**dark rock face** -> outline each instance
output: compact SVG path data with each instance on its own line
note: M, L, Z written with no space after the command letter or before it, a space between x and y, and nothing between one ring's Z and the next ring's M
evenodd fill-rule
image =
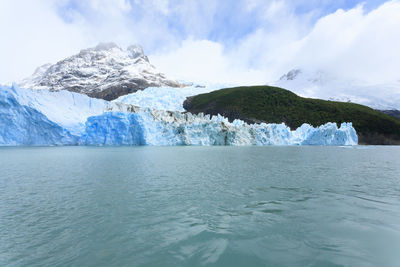
M116 99L121 96L137 92L138 91L143 90L149 87L158 87L159 85L155 83L150 83L146 81L138 79L126 83L122 83L117 85L111 86L99 92L95 92L88 94L91 97L103 99L109 101L115 100Z

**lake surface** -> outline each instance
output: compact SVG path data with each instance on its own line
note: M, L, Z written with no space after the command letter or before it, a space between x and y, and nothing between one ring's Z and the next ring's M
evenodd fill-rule
M7 266L269 266L400 266L400 147L141 147L102 148L90 147L51 147L47 148L0 148L0 266Z

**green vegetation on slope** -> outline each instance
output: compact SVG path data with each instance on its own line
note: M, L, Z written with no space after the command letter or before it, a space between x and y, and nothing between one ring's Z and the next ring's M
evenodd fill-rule
M300 126L304 123L308 123L314 126L318 126L330 122L335 122L339 124L343 122L352 122L359 135L360 143L369 144L400 144L400 121L380 112L359 104L329 101L299 97L295 94L287 90L275 87L265 86L255 86L251 87L241 87L224 89L205 94L197 95L186 100L184 106L189 112L196 113L204 112L206 114L216 115L218 113L227 117L231 120L237 119L241 119L250 123L258 122L277 123L285 122L290 127L294 129Z

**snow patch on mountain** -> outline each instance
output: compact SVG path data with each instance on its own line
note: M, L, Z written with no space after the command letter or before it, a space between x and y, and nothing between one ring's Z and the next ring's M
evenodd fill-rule
M343 79L329 73L322 71L314 71L299 69L294 69L284 75L276 82L272 84L272 85L284 88L290 90L299 95L304 97L317 98L328 100L346 102L351 102L365 105L380 110L387 110L400 109L400 81L396 81L384 84L370 84L359 80Z

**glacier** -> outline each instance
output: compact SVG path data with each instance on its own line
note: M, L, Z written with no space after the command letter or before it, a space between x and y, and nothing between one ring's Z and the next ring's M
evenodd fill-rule
M346 146L357 145L358 141L357 135L351 123L344 123L338 128L336 123L328 123L317 128L304 124L293 132L284 124L269 124L263 123L250 125L240 120L229 122L227 118L220 116L211 116L202 114L194 115L187 113L175 112L137 108L134 113L122 112L107 112L99 116L90 117L86 124L86 131L81 140L81 145L139 145L162 146L192 145L199 146L213 146L217 145L246 146L255 145L259 146L274 145L323 145Z
M115 102L123 103L145 108L149 108L159 110L181 111L184 112L183 104L187 97L210 92L221 89L226 88L232 87L234 85L226 84L213 84L205 82L200 84L192 84L185 87L178 88L166 87L150 87L146 89L120 97L112 101Z
M4 88L0 88L0 145L3 146L28 145L69 145L76 144L79 139L77 136L72 135L69 131L57 124L51 121L42 113L31 107L20 104L15 96L15 91Z
M85 130L85 123L88 117L102 114L108 103L107 101L89 97L83 94L75 93L65 90L52 92L46 89L29 89L19 88L15 83L10 87L0 87L0 91L8 91L18 102L21 105L29 107L38 111L47 117L51 121L63 127L75 135L81 135Z
M151 108L146 107L146 101L139 101L143 108L126 103L134 103L140 99L145 99L145 94L151 94L153 89L147 89L135 96L131 95L123 101L107 101L99 99L94 99L82 94L65 91L52 92L44 89L40 90L24 89L15 86L0 86L0 145L53 145L132 146L137 145L160 146L194 145L199 146L226 145L239 146L255 145L259 146L270 145L321 145L348 146L357 145L358 141L357 134L351 123L342 123L339 128L336 123L330 123L317 127L305 124L293 131L284 124L248 124L239 120L229 122L227 118L221 116L197 115L182 112L181 99L168 102L176 96L197 93L201 90L210 90L210 87L192 87L185 91L181 89L174 95L170 89L161 89L156 95L165 97L153 98L150 102L155 102ZM167 108L176 109L168 112Z

